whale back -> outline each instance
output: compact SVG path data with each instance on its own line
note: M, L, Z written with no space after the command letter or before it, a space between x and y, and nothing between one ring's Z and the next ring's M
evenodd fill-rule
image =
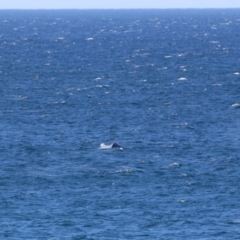
M116 142L114 142L111 147L112 148L122 148L122 146L121 146Z

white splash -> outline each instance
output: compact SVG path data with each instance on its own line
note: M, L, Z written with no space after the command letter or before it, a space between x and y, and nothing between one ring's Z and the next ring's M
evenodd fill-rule
M108 145L103 143L100 144L100 149L108 149L112 148L112 144Z
M101 143L99 149L103 149L101 150L108 149L112 149L112 148L116 149L123 150L123 149L120 145L116 147L115 145L113 148L114 143L115 144L119 145L115 142L113 143L108 145L104 143Z

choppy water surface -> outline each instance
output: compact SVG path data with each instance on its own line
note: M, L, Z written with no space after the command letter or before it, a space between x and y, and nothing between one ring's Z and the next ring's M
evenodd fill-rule
M240 140L240 54L240 10L224 10L161 10L41 11L0 11L0 182L0 239L240 239L240 189ZM108 148L113 141L118 142L123 148Z

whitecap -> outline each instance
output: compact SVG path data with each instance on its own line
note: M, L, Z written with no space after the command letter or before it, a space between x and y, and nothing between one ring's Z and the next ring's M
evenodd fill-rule
M236 224L240 224L240 219L236 219L232 220L232 223Z
M114 171L110 172L111 174L120 173L124 173L128 174L133 172L135 170L133 168L129 168L128 167Z
M214 44L218 44L220 42L218 41L210 41L210 43Z
M90 41L94 39L95 38L86 38L87 41Z
M185 177L189 176L185 173L184 173L179 176L181 177Z
M187 201L184 199L180 199L176 201L182 203L183 203Z
M162 148L174 148L176 146L172 145L163 145Z
M236 75L239 75L240 73L238 72L236 72L232 74Z
M180 66L181 70L185 72L186 70L187 72L186 66L181 66L181 68Z
M240 103L236 103L231 105L233 106L231 107L240 108Z
M67 91L71 91L76 89L74 88L69 88L65 89Z
M168 166L171 167L175 167L179 166L179 163L175 162L172 163Z
M142 67L139 65L134 65L135 69L136 68Z
M108 85L96 85L95 88L108 88Z
M29 98L26 96L19 96L18 98L19 100L23 100Z
M168 105L172 104L172 102L164 102L164 105Z
M182 77L178 79L180 81L184 81L188 79L186 78Z

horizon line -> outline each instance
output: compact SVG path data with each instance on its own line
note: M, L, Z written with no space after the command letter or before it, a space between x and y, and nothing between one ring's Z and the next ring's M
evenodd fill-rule
M240 9L240 5L239 7L175 7L157 8L153 7L145 8L139 8L135 7L131 8L124 8L126 7L120 8L0 8L0 10L172 10L172 9L176 10L180 9L178 10L199 9Z

